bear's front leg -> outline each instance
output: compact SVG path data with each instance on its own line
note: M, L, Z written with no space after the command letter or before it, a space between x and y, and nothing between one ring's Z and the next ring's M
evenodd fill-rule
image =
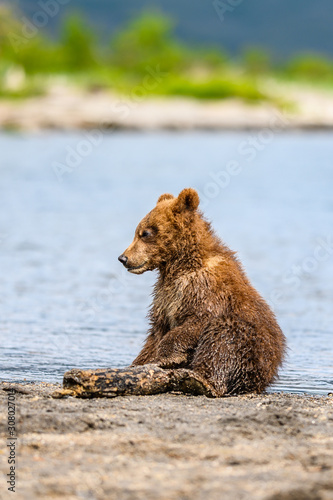
M157 356L154 363L163 368L174 368L187 367L193 354L193 352L199 340L200 330L194 321L188 321L180 326L174 328L164 335L157 347Z
M160 336L155 332L151 330L146 340L143 348L139 354L132 363L131 366L136 366L154 363L156 358L156 351Z

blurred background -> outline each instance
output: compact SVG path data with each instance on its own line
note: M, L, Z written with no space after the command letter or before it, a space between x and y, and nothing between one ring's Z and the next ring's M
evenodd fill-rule
M57 81L75 84L87 90L107 89L129 93L147 75L147 67L154 68L158 65L164 76L158 85L145 89L146 94L193 96L204 99L239 97L251 101L264 100L285 104L278 91L274 92L271 80L282 83L289 82L309 83L332 89L333 75L333 50L331 42L331 19L333 7L329 0L321 0L315 3L310 0L276 1L255 0L248 2L240 0L217 0L207 3L199 1L150 1L64 0L15 0L10 2L1 0L0 5L0 91L2 96L16 98L44 94Z
M164 1L50 0L0 1L0 290L0 375L4 380L60 381L66 369L128 365L140 349L147 329L146 315L154 273L138 277L124 272L116 257L129 245L138 221L153 207L162 192L178 193L184 187L193 186L199 191L202 209L225 242L238 252L252 281L273 308L288 339L289 355L275 389L325 395L333 386L332 343L333 213L333 51L331 31L333 4L328 0L269 1L265 0Z

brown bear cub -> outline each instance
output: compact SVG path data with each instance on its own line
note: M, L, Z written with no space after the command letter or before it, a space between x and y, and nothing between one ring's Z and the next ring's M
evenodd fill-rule
M182 190L177 198L169 194L161 195L156 206L139 224L136 230L134 240L119 259L131 273L140 274L146 271L156 269L160 272L154 290L153 301L149 315L150 327L144 347L131 366L155 364L163 368L189 369L210 384L218 396L255 392L260 393L275 380L285 352L285 338L271 309L250 283L234 253L215 235L211 227L198 209L199 199L197 192L192 188Z

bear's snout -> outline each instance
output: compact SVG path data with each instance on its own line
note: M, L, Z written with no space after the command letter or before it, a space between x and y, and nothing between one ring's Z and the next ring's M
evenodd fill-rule
M128 261L128 258L123 254L119 256L118 259L125 267Z

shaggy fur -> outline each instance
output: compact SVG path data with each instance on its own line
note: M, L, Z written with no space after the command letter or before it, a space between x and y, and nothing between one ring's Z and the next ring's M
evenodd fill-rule
M198 210L199 198L195 189L184 189L177 198L167 193L160 197L156 206L138 225L133 242L119 259L131 273L140 274L148 270L158 269L159 274L154 290L154 297L150 312L150 329L144 347L131 366L154 363L164 368L186 368L192 370L208 381L219 395L261 392L275 380L285 352L285 338L270 308L250 283L234 253L216 237L210 225Z

